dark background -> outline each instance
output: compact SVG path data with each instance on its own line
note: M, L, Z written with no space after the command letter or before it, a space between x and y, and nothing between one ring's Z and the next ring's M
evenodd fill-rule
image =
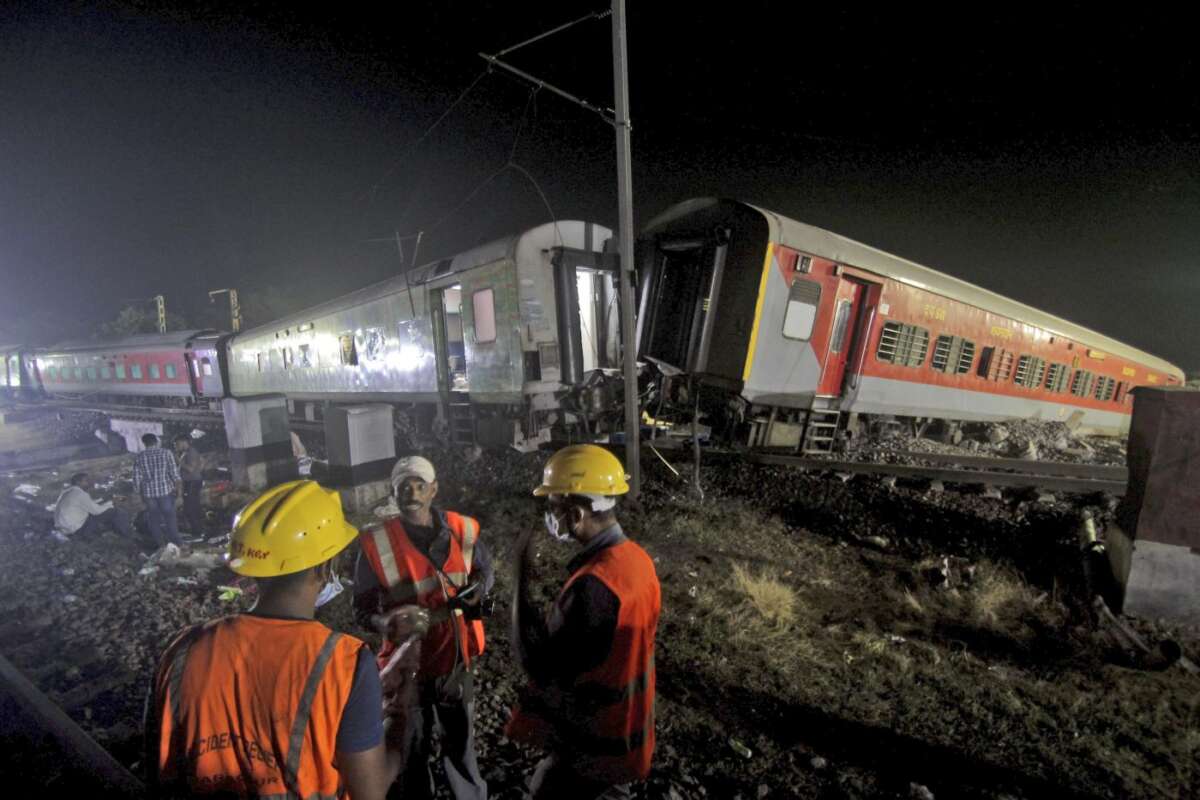
M226 306L208 303L208 290L236 286L251 324L393 275L401 265L390 236L425 231L418 260L423 263L556 216L616 222L614 132L598 116L486 67L476 52L495 52L606 4L570 2L331 4L311 13L256 4L171 6L158 3L3 4L0 19L0 339L46 341L88 334L131 301L163 292L169 308L193 325L227 325ZM1098 6L997 5L994 11L823 8L808 4L750 2L699 4L629 0L629 29L636 225L689 196L716 194L748 200L998 291L1198 370L1200 201L1196 48L1185 20L1143 5L1110 15ZM505 57L510 62L599 105L612 105L610 22L590 21Z

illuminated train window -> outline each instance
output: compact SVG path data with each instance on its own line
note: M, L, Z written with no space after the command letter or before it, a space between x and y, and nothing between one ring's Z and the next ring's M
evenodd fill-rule
M142 379L143 373L142 367L139 363L135 363L130 366L132 378L138 380Z
M83 368L79 366L74 366L74 376L76 380L83 380Z
M116 364L114 369L117 380L126 380L126 367L122 364Z
M97 370L95 366L91 366L86 368L87 379L90 381L95 381L97 378Z
M934 353L931 362L931 368L945 373L964 374L969 372L974 359L975 347L974 343L961 337L946 335L940 335L935 342Z
M1116 389L1116 382L1114 378L1104 376L1100 376L1097 382L1095 394L1096 399L1102 401L1107 402L1112 400Z
M814 281L796 278L791 284L783 325L783 336L790 339L807 340L811 337L821 293L821 286ZM926 334L926 345L928 338Z
M296 366L301 367L311 367L316 366L316 352L310 344L303 344L298 346L296 356ZM211 366L208 366L209 374L211 374Z
M174 379L177 374L176 366L172 363L165 364L165 374L166 378L170 379Z
M149 366L149 375L150 379L156 380L161 378L161 372L159 364L155 363L151 363Z
M1029 355L1022 355L1018 361L1015 379L1016 384L1029 388L1041 387L1046 371L1046 360Z
M213 374L213 370L212 363L210 359L206 357L202 359L201 364L201 368L203 376L210 376Z
M883 327L876 354L877 360L903 366L916 367L923 365L928 351L930 335L928 329L896 322L887 322Z
M100 377L105 380L111 379L111 371L110 367L106 364L101 366L100 371Z
M339 340L341 359L342 365L349 365L353 366L358 364L358 358L354 334L350 332L345 332L339 336Z
M52 380L58 380L58 368L54 366L49 366L47 369L47 377Z
M379 328L369 328L362 331L355 342L357 349L357 354L369 361L377 361L384 358L387 342L386 334Z

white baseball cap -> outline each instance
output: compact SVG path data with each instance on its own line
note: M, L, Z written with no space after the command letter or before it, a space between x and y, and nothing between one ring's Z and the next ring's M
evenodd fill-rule
M393 487L399 486L406 478L413 477L419 478L427 483L433 483L436 479L436 473L433 464L426 458L419 456L407 456L398 459L391 472L391 483Z

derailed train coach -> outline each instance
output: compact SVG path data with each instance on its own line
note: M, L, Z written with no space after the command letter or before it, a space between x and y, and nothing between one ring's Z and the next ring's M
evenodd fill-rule
M36 350L27 346L7 345L0 348L0 390L6 399L27 400L39 396L41 389L36 363Z
M701 409L717 433L746 445L822 452L844 437L867 433L872 423L998 421L1019 418L1071 421L1085 431L1118 436L1128 430L1132 408L1130 391L1139 385L1181 386L1184 373L1174 365L1098 333L952 277L838 235L738 201L702 198L675 205L647 224L638 242L639 296L638 339L641 359L659 364L667 407Z
M557 425L601 433L620 389L612 389L620 355L615 262L604 257L611 230L584 221L559 221L545 224L418 268L334 300L238 334L227 340L227 392L235 397L282 392L305 416L318 417L326 403L384 402L395 405L399 426L442 431L455 440L532 449L549 440Z

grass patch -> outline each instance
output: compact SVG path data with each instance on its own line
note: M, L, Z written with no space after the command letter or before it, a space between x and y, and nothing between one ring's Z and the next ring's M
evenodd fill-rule
M796 618L796 595L792 588L778 580L777 574L772 568L764 568L757 576L741 564L733 563L732 568L734 586L744 595L753 608L768 626L777 630L784 630L792 625Z

